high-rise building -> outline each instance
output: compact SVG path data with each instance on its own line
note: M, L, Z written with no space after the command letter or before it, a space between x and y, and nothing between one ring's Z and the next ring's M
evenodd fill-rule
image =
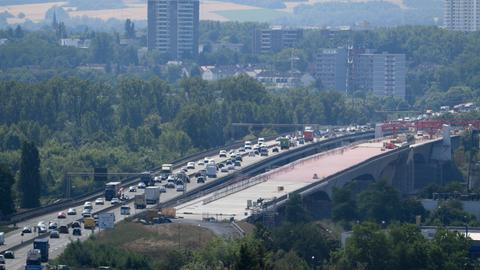
M149 50L157 50L162 54L168 54L171 59L181 59L194 57L198 52L199 24L199 0L148 0L148 46Z
M351 75L353 76L352 84L353 82L352 91L372 91L375 96L392 96L404 99L406 91L406 85L405 81L406 75L406 69L405 54L397 54L383 53L381 54L367 53L356 55L353 64L355 72Z
M466 31L475 31L480 30L480 0L445 0L444 7L444 27L449 30Z
M343 48L339 48L335 49L321 49L319 53L317 53L316 58L315 64L316 74L316 78L320 80L324 88L330 90L335 90L345 92L347 84L347 80L348 58L347 49Z
M254 52L258 54L272 53L276 53L286 48L294 48L303 37L303 29L291 29L278 27L274 27L269 29L256 29L254 35Z

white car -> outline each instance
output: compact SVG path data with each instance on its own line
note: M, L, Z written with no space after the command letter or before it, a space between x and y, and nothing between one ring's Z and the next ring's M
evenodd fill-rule
M137 190L135 186L130 186L129 188L129 192L136 192Z
M120 202L120 199L116 198L112 198L111 203L113 205L120 204L121 200Z
M225 157L227 157L227 153L226 150L220 150L219 155L220 158Z
M203 160L199 160L201 161L198 161L197 165L199 166L203 166L204 165L204 161Z
M92 202L88 201L84 203L84 209L92 209L93 207L93 206Z
M92 209L87 208L83 210L81 215L85 218L86 217L91 217L92 213Z
M67 215L76 215L77 213L75 208L69 208L67 212Z
M138 186L137 184L138 189L145 189L146 187L145 183L144 182L140 182L139 184L138 182Z
M95 200L95 204L98 205L104 205L105 202L103 198L98 198Z
M42 227L46 226L45 222L44 221L40 221L39 223L38 221L37 227Z
M186 169L195 169L195 163L193 162L188 162L186 167L188 168Z

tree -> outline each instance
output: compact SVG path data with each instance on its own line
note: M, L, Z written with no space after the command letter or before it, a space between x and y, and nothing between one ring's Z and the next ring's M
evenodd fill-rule
M0 197L0 217L4 215L9 215L15 211L14 200L13 201L12 187L15 182L14 178L6 167L7 166L0 165L0 194L2 194Z
M105 33L97 33L92 41L92 59L94 63L100 63L105 64L110 62L113 54L113 52L112 37Z
M303 223L309 220L308 214L306 210L303 206L303 203L301 195L294 193L295 194L291 194L286 204L285 208L286 220L292 223Z
M350 221L355 219L357 215L356 203L351 193L351 186L346 186L342 188L333 188L332 201L333 202L332 209L332 219L335 221Z
M372 220L378 222L388 222L392 220L398 219L401 213L400 200L398 192L384 181L373 183L363 192L359 195L358 202L358 207L360 216L367 220Z
M134 39L136 35L135 32L135 25L130 19L126 19L125 24L125 34L126 38L130 39Z
M21 207L24 208L34 208L40 206L41 179L40 172L40 164L39 153L37 147L32 143L24 142L22 146L21 156L20 171L19 179L17 188L20 195Z

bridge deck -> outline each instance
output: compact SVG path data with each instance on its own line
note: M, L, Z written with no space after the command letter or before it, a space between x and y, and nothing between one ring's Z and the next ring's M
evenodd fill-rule
M259 198L267 199L281 196L315 182L320 181L324 178L390 150L382 150L383 141L378 141L346 146L305 158L266 173L257 177L261 183L241 189L232 194L228 193L206 204L202 201L211 199L211 196L203 197L177 207L177 215L191 219L200 219L208 217L213 217L217 219L227 219L233 216L238 220L246 218L250 215L250 211L246 210L247 204L247 200L255 201ZM318 178L314 180L313 175L317 174Z

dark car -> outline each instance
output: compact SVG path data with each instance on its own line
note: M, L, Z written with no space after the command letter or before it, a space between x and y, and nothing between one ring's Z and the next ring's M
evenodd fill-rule
M198 178L197 176L197 183L205 183L205 178L203 176L199 176Z
M278 153L279 151L280 150L276 147L272 148L272 150L273 153Z
M61 225L58 230L59 230L59 233L64 234L68 234L69 232L68 226L64 225Z
M10 250L8 250L3 253L5 259L14 259L15 257L14 251Z
M72 234L76 236L81 236L82 234L81 229L79 228L74 228Z
M234 166L236 167L240 167L241 166L241 162L239 161L235 161Z
M81 228L81 226L80 222L76 221L72 223L71 227L74 228Z

